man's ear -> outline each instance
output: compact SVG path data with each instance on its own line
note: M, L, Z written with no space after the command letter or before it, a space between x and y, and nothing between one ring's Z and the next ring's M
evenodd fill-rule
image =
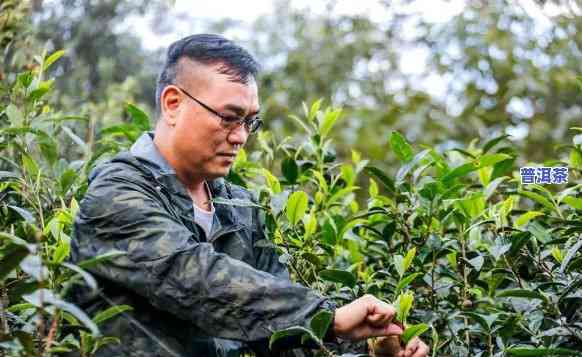
M160 100L161 106L161 114L162 120L166 121L169 126L175 126L178 116L180 108L180 104L183 98L178 88L172 85L167 85L164 89L161 94Z

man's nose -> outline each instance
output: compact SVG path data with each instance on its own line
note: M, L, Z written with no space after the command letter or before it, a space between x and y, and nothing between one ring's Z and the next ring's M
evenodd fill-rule
M227 135L227 139L231 144L236 145L244 145L248 139L249 133L244 124L240 124L242 125L238 125L230 131L228 137Z

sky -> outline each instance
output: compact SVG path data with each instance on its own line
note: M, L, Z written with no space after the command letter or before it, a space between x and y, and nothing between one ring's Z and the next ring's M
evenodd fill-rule
M152 18L144 17L130 17L123 26L123 30L129 30L138 34L144 41L144 46L149 49L155 49L161 47L197 30L204 30L196 27L196 23L183 15L187 14L193 18L216 20L222 18L229 18L250 24L260 16L274 13L274 0L253 0L249 2L230 0L197 1L189 0L168 0L174 2L171 11L167 16L174 18L174 23L180 24L174 29L182 29L170 33L162 34L156 33L152 24ZM402 0L383 0L394 6L398 6L400 11L404 11L408 13L416 13L426 21L436 23L445 22L461 12L468 0L415 0L407 4L403 4ZM342 14L364 14L374 21L382 21L387 11L381 0L337 0L333 13ZM551 22L550 17L560 12L559 8L551 4L546 4L543 10L531 0L514 0L515 6L521 6L527 13L538 21L541 27L547 27ZM302 9L306 8L315 13L322 13L326 11L325 1L317 0L289 0L292 7ZM582 8L574 1L572 6L582 14Z
M129 30L139 34L144 40L145 48L154 49L161 47L197 30L203 30L196 28L196 24L181 15L188 14L193 17L197 18L215 20L222 18L229 18L250 24L260 16L274 13L274 0L254 0L247 2L232 0L193 1L189 0L176 0L171 14L181 26L175 26L183 30L176 31L162 35L153 31L150 18L136 17L128 18L122 30ZM461 12L466 0L415 0L411 5L400 7L408 12L419 12L428 22L442 22ZM333 13L342 14L364 14L374 21L382 21L386 11L380 0L338 0ZM291 6L300 9L306 8L315 13L322 13L326 11L325 2L316 0L290 0ZM399 3L399 0L394 0L390 3Z
M189 0L176 0L169 16L174 18L174 31L160 34L159 30L152 27L152 18L136 17L128 18L121 30L136 33L143 39L143 44L146 49L154 50L163 47L189 34L204 31L199 21L192 21L192 18L215 20L222 18L230 18L245 23L250 24L260 16L272 14L274 10L274 0L253 0L250 7L248 2L229 0L195 1ZM386 0L395 6L399 6L399 10L408 13L417 13L427 21L434 22L445 22L462 11L465 5L466 0L415 0L409 5L398 5L402 0ZM386 19L386 9L380 0L337 0L333 13L340 14L359 14L368 16L372 21L380 22ZM406 54L402 58L402 69L405 74L419 74L425 66L428 54L424 49L407 49ZM291 6L300 9L308 9L314 13L323 13L327 10L325 6L326 1L310 0L290 0ZM433 94L443 93L445 85L441 78L431 77L425 83L426 89Z

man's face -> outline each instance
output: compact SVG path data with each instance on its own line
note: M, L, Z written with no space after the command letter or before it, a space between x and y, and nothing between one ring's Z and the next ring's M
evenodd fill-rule
M230 168L233 163L238 152L245 143L249 135L247 129L242 125L229 129L225 128L220 117L212 113L190 98L178 89L176 95L181 96L174 110L175 122L173 129L172 141L173 149L180 167L189 176L210 180L227 175ZM235 82L227 75L218 73L216 65L200 65L191 63L183 65L177 79L177 84L194 97L212 109L224 116L244 118L256 115L259 110L258 92L256 82L252 79L246 84Z

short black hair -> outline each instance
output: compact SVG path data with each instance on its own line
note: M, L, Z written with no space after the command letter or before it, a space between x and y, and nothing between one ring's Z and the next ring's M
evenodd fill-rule
M165 87L171 84L175 84L176 77L178 72L178 63L180 59L187 58L195 62L208 65L213 64L222 64L218 69L220 73L228 75L233 81L247 84L251 78L256 79L259 69L259 65L252 55L243 48L231 41L219 35L213 34L196 34L181 39L171 44L167 52L166 59L158 78L156 86L155 98L157 114L161 114L160 98L161 94Z

